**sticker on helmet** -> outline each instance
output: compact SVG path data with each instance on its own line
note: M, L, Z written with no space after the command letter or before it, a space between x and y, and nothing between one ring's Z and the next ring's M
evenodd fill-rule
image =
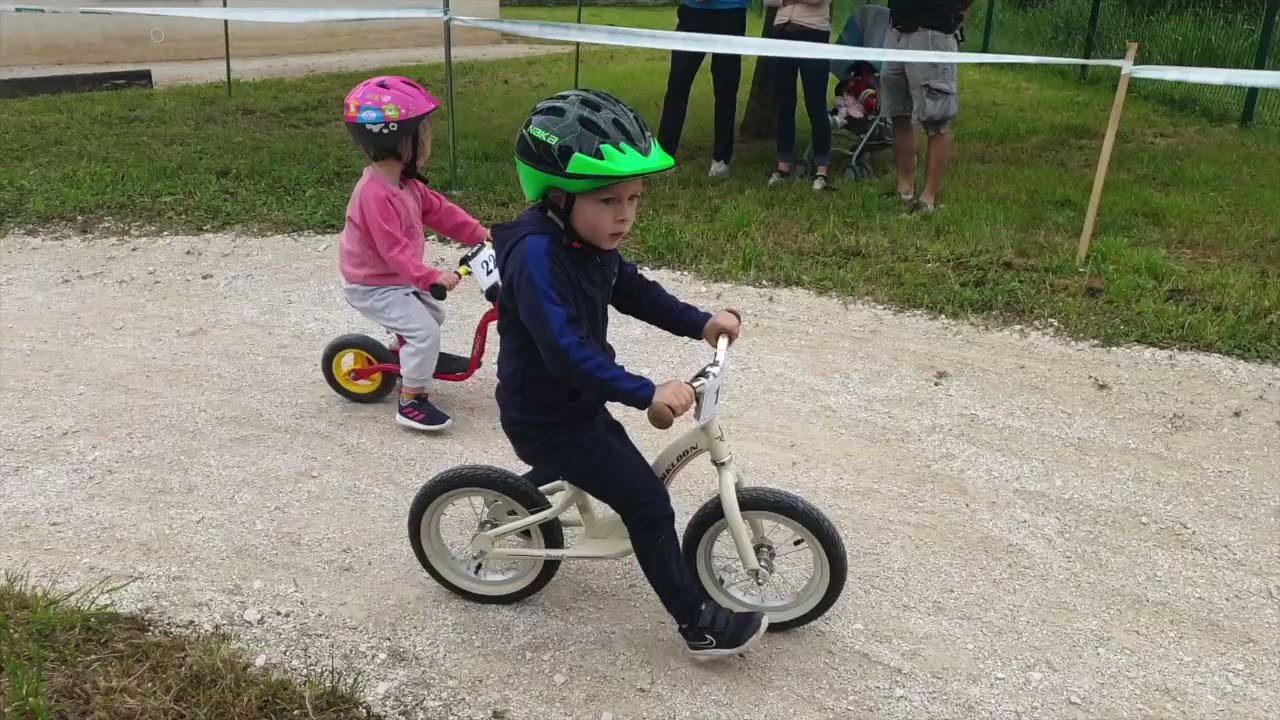
M394 104L383 105L382 110L386 118L394 120L400 118L400 109Z
M372 107L363 107L360 112L358 118L360 122L371 123L376 123L384 121L385 117L382 110Z
M559 138L535 126L529 128L529 133L535 137L553 145L559 142Z

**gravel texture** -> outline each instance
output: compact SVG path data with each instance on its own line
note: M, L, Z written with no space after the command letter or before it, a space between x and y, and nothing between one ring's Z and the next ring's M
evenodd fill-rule
M728 663L696 665L681 656L673 629L632 561L567 564L544 593L513 607L471 605L434 584L412 557L406 534L407 507L420 484L451 464L486 461L522 469L499 434L493 402L493 359L472 381L438 386L437 398L456 423L443 438L414 434L393 424L391 402L365 407L342 400L324 384L317 362L327 340L356 329L384 336L347 306L337 288L334 236L214 237L0 238L3 417L0 438L0 564L75 583L107 575L135 579L119 600L176 624L229 626L261 666L285 668L337 665L364 672L375 707L411 718L769 718L1274 718L1280 708L1280 370L1207 355L1091 347L1021 330L994 331L791 291L713 284L668 272L654 273L691 302L739 306L748 318L744 339L731 354L724 423L751 482L797 491L830 514L848 544L851 576L843 598L825 618L799 631L770 635L759 651ZM614 341L629 366L663 379L690 374L711 351L618 317ZM445 349L464 352L484 301L466 284L450 300ZM699 462L674 490L681 526L713 490L711 467ZM675 436L649 429L640 413L617 411L648 454ZM433 263L451 265L461 250L431 244Z

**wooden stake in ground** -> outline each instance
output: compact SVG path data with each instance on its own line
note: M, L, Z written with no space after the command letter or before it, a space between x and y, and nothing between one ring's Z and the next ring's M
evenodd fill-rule
M1138 48L1138 42L1129 42L1125 59L1126 67L1122 69L1103 144L1084 225L1080 239L1076 260L1078 265L1082 265L1087 255L1090 241L1094 230L1102 193L1129 83L1131 76L1131 70Z

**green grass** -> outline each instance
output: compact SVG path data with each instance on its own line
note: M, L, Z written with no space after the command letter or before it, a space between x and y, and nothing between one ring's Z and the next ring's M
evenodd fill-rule
M1244 68L1254 68L1264 17L1264 0L1251 3L1226 0L1199 0L1167 3L1157 2L1139 3L1105 0L1093 57L1122 58L1129 41L1140 42L1139 63ZM1082 57L1093 0L1054 0L1050 1L997 3L992 49L997 52ZM1194 112L1215 121L1238 122L1244 109L1245 88L1150 81L1135 81L1134 94L1158 101L1173 111ZM1280 125L1280 92L1264 90L1260 94L1257 123ZM967 50L980 51L988 3L976 0L968 29ZM1280 42L1273 43L1266 67L1280 70ZM1059 71L1075 74L1075 68Z
M173 633L155 629L143 618L114 611L108 602L111 589L101 584L70 592L31 584L25 575L9 571L0 580L0 716L5 720L46 720L52 718L93 718L97 720L191 720L202 718L225 720L261 720L292 718L319 720L377 719L358 697L360 685L328 672L297 680L259 669L221 633Z
M799 185L770 192L764 184L774 154L770 142L740 144L732 180L708 181L711 106L709 74L699 76L677 172L653 181L628 252L647 262L693 270L717 279L791 285L984 321L1048 323L1078 337L1212 351L1273 362L1280 360L1280 169L1280 130L1212 125L1135 97L1127 107L1110 172L1088 273L1104 290L1090 293L1073 260L1113 89L1030 68L963 66L959 151L945 190L946 210L934 217L908 217L881 194L892 182L839 183L835 192L819 196ZM230 100L219 86L8 100L0 117L0 219L7 226L67 225L93 231L105 216L180 232L235 227L253 231L337 231L362 160L336 119L341 96L366 72L237 84ZM572 53L513 61L461 64L456 69L461 203L486 222L509 219L522 209L510 156L513 133L533 102L572 83ZM621 94L656 125L666 81L666 53L584 47L582 82ZM670 28L672 10L588 10L589 21ZM439 114L433 176L440 185L448 180L447 118ZM441 67L393 68L442 87ZM573 11L541 9L523 15L554 18ZM745 102L752 64L748 59L741 90Z

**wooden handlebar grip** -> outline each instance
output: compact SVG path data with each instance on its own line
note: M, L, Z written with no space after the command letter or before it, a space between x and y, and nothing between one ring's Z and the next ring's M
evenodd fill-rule
M668 429L674 424L675 416L671 408L664 404L659 402L655 402L647 409L647 417L652 426L657 429L664 430Z

